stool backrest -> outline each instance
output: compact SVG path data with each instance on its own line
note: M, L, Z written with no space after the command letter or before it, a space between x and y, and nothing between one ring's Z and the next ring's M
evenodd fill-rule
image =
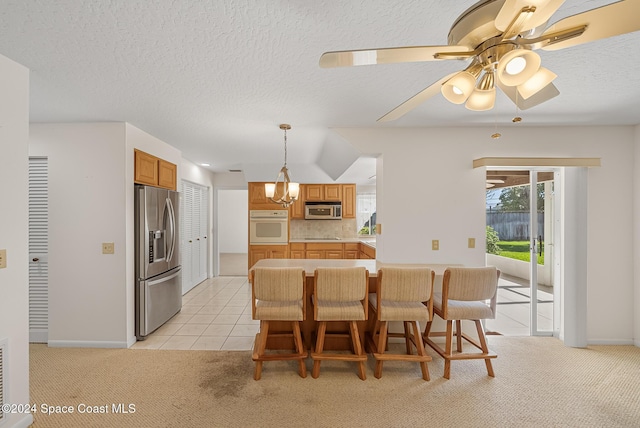
M303 268L295 268L257 268L252 271L252 286L255 299L266 301L279 301L283 302L290 301L298 301L303 298L303 294L305 274Z
M443 281L443 296L450 300L469 301L480 301L492 299L496 298L498 280L500 273L495 267L469 268L454 268L450 267L445 270Z
M368 287L368 271L363 267L350 267L346 268L317 268L315 272L315 287L314 291L316 299L320 300L338 302L346 302L361 301L366 298Z
M425 268L385 267L378 270L378 291L382 300L401 302L425 302L429 300L432 294L434 273L431 269Z

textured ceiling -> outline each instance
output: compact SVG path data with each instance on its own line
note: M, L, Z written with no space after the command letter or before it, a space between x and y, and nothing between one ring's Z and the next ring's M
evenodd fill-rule
M497 121L509 123L516 107L500 91L495 109L489 112L472 112L459 105L451 105L439 94L395 122L379 124L376 119L448 73L465 68L466 62L448 61L325 69L318 67L319 56L326 51L417 45L446 45L448 30L458 15L473 4L474 0L354 0L342 1L320 0L155 0L0 0L0 53L31 69L31 122L126 121L182 150L184 157L196 163L209 162L213 170L248 169L256 165L272 167L274 176L283 159L282 134L277 124L287 122L294 126L288 134L288 162L294 176L297 169L313 170L322 154L331 128L354 127L491 126ZM593 124L640 124L640 31L554 52L539 51L543 65L558 74L559 96L522 113L526 125ZM579 1L567 0L550 21L613 2L606 0ZM372 162L364 158L365 174L370 176ZM352 181L353 170L344 175Z

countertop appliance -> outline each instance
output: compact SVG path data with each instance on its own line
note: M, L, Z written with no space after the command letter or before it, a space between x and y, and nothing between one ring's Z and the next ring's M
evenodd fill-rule
M135 271L136 276L135 295L135 327L137 340L142 340L181 310L182 302L181 269L179 247L179 192L149 186L135 185L135 256L136 260Z
M338 220L342 219L342 206L341 202L305 202L305 219L324 220Z
M288 210L251 210L249 222L250 244L253 245L269 244L278 245L288 245Z

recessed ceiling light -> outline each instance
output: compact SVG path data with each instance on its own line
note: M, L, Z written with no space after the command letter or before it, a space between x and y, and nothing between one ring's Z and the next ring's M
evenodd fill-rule
M204 167L208 167L211 165L208 163L201 163L200 165Z

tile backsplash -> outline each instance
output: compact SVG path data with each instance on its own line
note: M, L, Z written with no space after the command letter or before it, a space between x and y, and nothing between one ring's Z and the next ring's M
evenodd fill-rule
M357 224L356 219L344 219L340 220L290 220L290 234L291 239L317 238L325 238L329 239L338 238L344 239L357 237Z

